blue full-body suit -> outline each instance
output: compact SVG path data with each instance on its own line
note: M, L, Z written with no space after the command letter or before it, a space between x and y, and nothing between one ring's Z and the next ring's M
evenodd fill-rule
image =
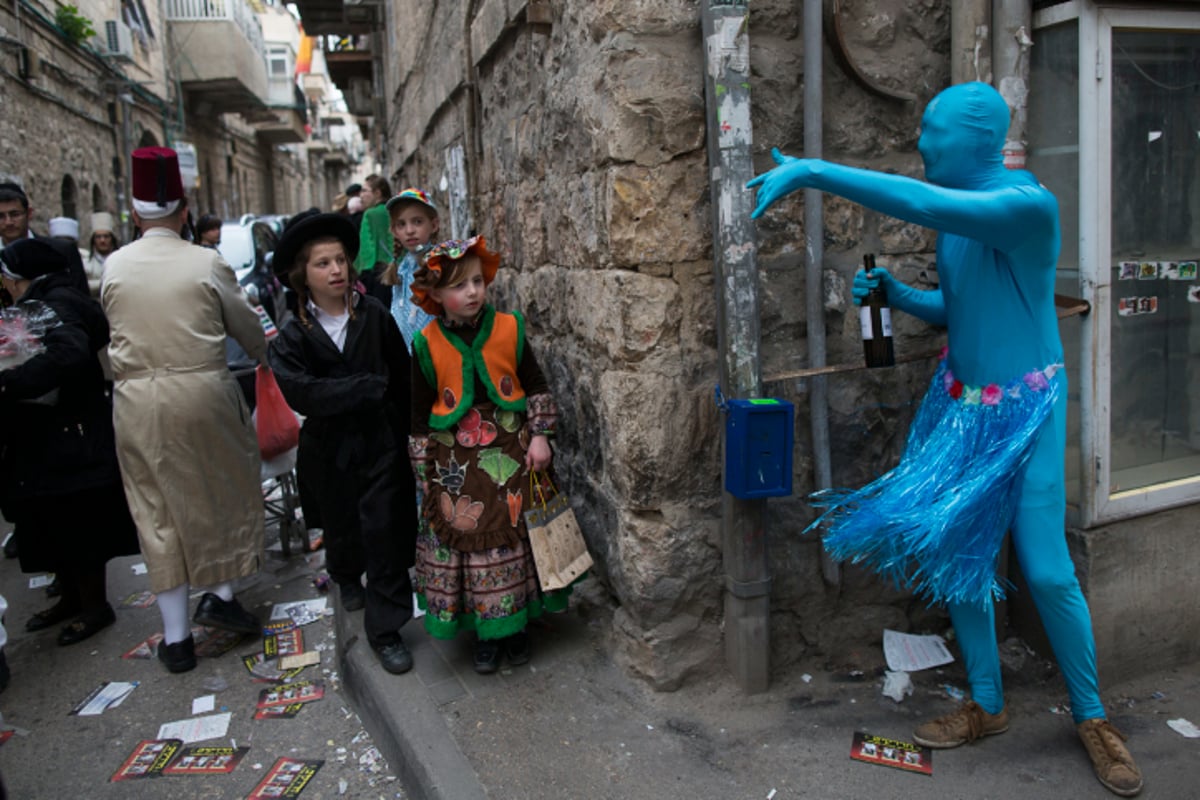
M1004 99L988 84L966 83L944 90L926 107L919 144L928 182L820 161L791 158L772 151L779 166L749 182L759 190L755 218L782 196L808 186L835 194L895 217L937 230L938 290L918 290L897 281L882 268L855 276L855 302L882 281L892 307L948 329L948 366L962 383L975 386L1004 383L1031 370L1062 362L1063 355L1053 298L1055 268L1060 246L1057 200L1031 173L1004 168L1001 151L1010 118ZM1066 545L1064 472L1066 375L1060 370L1049 380L1058 383L1055 406L1036 434L1025 472L1020 480L1011 532L1017 557L1067 683L1075 722L1106 716L1098 692L1091 620ZM998 714L1004 706L992 598L981 602L948 602L949 610L964 657L973 698L987 713Z

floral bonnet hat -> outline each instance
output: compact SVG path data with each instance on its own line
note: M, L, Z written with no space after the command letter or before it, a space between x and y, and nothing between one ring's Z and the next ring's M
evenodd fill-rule
M481 234L465 240L447 240L432 247L423 255L424 265L415 273L412 288L412 302L430 314L437 316L442 313L442 306L429 294L441 279L441 274L446 263L462 259L469 254L473 254L480 259L482 276L486 286L494 280L500 261L500 255L487 248L485 239Z

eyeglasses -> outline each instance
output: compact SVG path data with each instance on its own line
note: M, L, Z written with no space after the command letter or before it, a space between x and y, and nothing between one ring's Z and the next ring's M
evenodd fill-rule
M28 216L28 210L15 210L13 211L4 212L0 211L0 220L6 220L15 221Z

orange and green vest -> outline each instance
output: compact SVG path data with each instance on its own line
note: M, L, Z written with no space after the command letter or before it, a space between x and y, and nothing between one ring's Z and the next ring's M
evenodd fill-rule
M489 398L501 409L522 412L527 408L525 394L517 376L517 369L523 356L524 338L524 320L519 312L509 313L498 312L488 304L473 344L468 345L454 332L435 320L414 336L413 352L427 381L438 390L428 424L435 430L446 430L456 423L476 402L474 394L477 374L485 387Z

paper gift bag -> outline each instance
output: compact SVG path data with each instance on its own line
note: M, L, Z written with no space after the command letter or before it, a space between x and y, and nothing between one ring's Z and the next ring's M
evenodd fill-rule
M565 495L554 490L552 496L546 497L538 483L535 492L531 489L535 508L525 513L530 543L536 566L540 585L545 592L561 589L569 585L593 565L574 513Z

